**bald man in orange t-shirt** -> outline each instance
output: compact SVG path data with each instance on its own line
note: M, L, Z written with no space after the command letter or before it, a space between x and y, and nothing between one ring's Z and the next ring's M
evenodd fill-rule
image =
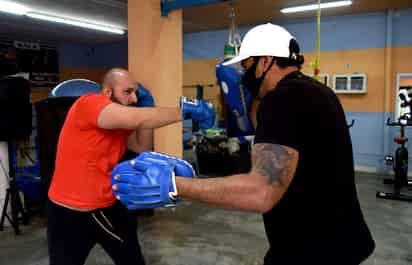
M136 93L136 85L128 72L122 69L112 69L105 75L102 85L101 93L84 95L75 102L69 111L60 135L58 144L55 169L48 195L50 200L48 207L48 237L50 265L79 265L84 263L90 251L96 243L100 244L111 257L117 265L130 264L144 264L137 237L137 220L129 215L124 206L117 202L112 192L110 175L113 168L119 161L127 148L137 153L152 148L152 129L164 126L182 120L180 108L137 108L129 105L135 105L138 100Z

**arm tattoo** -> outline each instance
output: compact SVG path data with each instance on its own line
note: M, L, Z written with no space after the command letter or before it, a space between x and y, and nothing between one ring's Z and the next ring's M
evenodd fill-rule
M269 183L272 184L278 183L281 184L283 179L291 174L295 171L294 165L296 165L295 160L298 156L298 152L291 148L285 146L274 144L263 143L259 144L254 144L252 151L252 172L258 173L260 175L267 177Z

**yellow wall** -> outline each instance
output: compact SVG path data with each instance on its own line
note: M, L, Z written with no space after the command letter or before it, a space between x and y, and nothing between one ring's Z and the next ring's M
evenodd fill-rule
M31 102L34 104L42 100L47 98L49 93L49 89L36 89L36 90L31 92Z
M369 49L365 50L355 50L341 51L321 52L320 67L322 73L328 73L330 78L329 85L333 87L333 75L338 74L367 73L367 94L339 94L338 96L340 99L345 110L351 112L382 112L384 107L384 54L382 49ZM310 67L310 63L313 59L314 53L305 53L305 63L303 69L305 73L313 72Z
M193 60L184 62L183 69L183 95L192 97L196 97L196 85L204 85L204 99L211 101L215 106L219 105L220 89L217 83L215 72L215 67L221 60L222 59L218 58L213 59L203 60Z
M367 75L367 94L338 94L346 112L384 112L385 94L385 49L374 48L372 49L337 51L323 51L320 58L321 72L329 74L329 86L333 87L333 74L341 74L364 73ZM211 89L205 87L205 99L211 99L216 98L219 93L219 89L216 83L215 72L215 66L221 59L218 58L214 59L185 61L184 66L184 85L191 85L204 84L202 85L216 84L216 86ZM394 111L395 107L396 75L399 73L412 73L412 47L396 47L392 49L392 73L390 82L391 86L390 101L391 111ZM309 63L313 60L314 53L305 53L305 62L302 71L306 73L313 73ZM184 94L194 96L196 92L196 88L184 88Z
M400 81L400 86L412 86L412 78L401 78Z

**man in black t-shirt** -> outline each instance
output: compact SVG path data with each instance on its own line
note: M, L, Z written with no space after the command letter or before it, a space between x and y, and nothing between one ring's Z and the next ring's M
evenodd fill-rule
M252 29L245 37L242 46L245 52L226 64L231 64L240 61L245 71L243 82L257 99L261 99L257 117L257 126L255 140L255 145L267 150L268 157L279 162L270 170L269 181L278 185L285 185L289 176L294 172L286 191L274 207L263 215L266 232L270 245L270 249L265 258L265 264L359 264L371 254L374 248L374 242L361 212L355 186L352 147L344 111L337 97L330 88L304 75L299 71L304 60L300 54L298 43L285 29L271 24L265 24ZM292 162L297 159L297 166Z
M369 230L364 220L357 197L354 175L352 146L343 108L338 99L331 89L316 81L302 74L299 70L304 61L297 42L291 34L281 27L269 23L252 28L244 37L239 55L225 64L241 63L245 71L243 81L254 97L260 101L257 117L257 124L255 142L252 151L252 170L247 174L240 174L221 178L205 179L194 179L175 177L175 193L180 198L205 202L222 208L262 212L270 248L265 258L265 265L301 265L305 264L328 265L353 265L360 264L373 252L375 245ZM122 196L118 197L124 204L133 203L133 196ZM133 186L128 192L133 193Z
M265 264L359 264L371 254L374 248L374 243L361 211L356 192L352 148L350 137L343 109L337 97L330 88L304 75L299 71L304 60L300 54L298 43L289 32L277 25L265 24L254 28L246 35L242 45L244 52L226 64L241 62L245 72L243 81L255 97L261 100L258 112L255 145L266 151L253 154L266 156L273 161L277 161L271 169L268 165L260 167L268 171L269 181L278 186L287 185L286 191L274 207L263 215L265 227L270 245L270 249L265 258ZM260 168L255 162L253 168ZM254 162L261 159L254 157Z

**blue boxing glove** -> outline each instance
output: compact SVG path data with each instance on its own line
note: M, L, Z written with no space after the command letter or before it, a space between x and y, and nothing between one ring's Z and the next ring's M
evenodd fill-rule
M168 207L176 206L178 193L175 181L175 176L181 176L190 178L194 177L195 173L192 167L187 161L174 157L154 152L144 152L134 159L127 161L121 163L115 167L112 173L113 194L130 210L138 209Z
M136 89L137 102L136 106L139 107L154 107L155 105L154 99L149 90L139 83L138 82L137 91Z
M226 103L229 111L228 114L228 136L238 136L253 135L255 132L250 114L253 98L248 89L243 86L241 82L242 78L242 74L234 66L225 66L221 63L216 66L216 76Z
M183 119L190 117L193 120L199 122L199 127L204 130L208 129L213 127L215 122L215 111L213 105L209 102L204 100L192 99L182 96L180 99L180 106L182 110Z
M156 152L147 151L142 153L137 157L139 160L150 161L155 161L153 162L160 161L167 162L173 164L174 168L174 172L176 176L187 177L192 178L195 176L195 172L191 164L185 160L172 156Z

